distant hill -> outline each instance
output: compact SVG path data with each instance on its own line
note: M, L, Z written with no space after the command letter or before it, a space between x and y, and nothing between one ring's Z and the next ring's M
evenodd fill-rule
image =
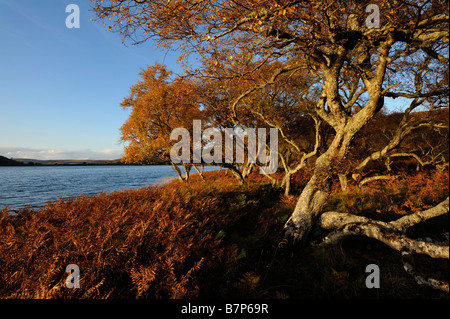
M0 166L19 166L24 164L22 163L12 159L9 159L5 157L0 155Z
M120 160L122 159L108 160L89 160L85 159L77 160L43 160L24 158L19 158L9 159L3 156L0 156L0 166L18 166L22 165L33 166L45 166L66 165L64 166L73 165L127 165ZM155 158L144 164L147 165L167 165L171 163L169 163L163 160Z
M16 158L15 161L21 164L30 165L46 165L44 166L53 165L121 165L123 164L120 159L112 160L88 160L84 159L80 160L42 160L23 158Z

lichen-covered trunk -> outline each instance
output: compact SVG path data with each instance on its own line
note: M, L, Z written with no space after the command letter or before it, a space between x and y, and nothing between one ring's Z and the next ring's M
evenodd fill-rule
M285 226L285 236L295 242L301 241L307 237L330 193L333 179L332 165L334 158L331 151L329 150L317 159L315 170L313 175L303 190L298 200L294 211Z
M347 53L344 48L339 48L331 67L323 66L322 70L325 78L324 88L321 98L317 101L316 109L320 117L333 127L336 135L326 152L319 156L316 162L313 176L302 191L293 213L285 225L285 236L295 242L306 240L330 193L334 178L343 173L342 168L343 161L349 149L350 144L354 137L373 117L384 106L384 100L381 94L381 90L384 77L389 49L392 42L390 38L390 42L386 42L380 50L383 56L378 58L375 74L370 78L364 80L369 99L363 109L351 115L343 104L339 92L339 75ZM326 111L325 104L329 110Z
M316 161L313 175L303 190L298 200L293 213L285 225L285 237L291 240L295 243L306 240L312 227L322 211L322 208L331 192L333 181L340 172L339 169L340 165L344 159L351 141L354 132L346 130L346 126L342 126L338 131L333 141L326 152L319 156Z

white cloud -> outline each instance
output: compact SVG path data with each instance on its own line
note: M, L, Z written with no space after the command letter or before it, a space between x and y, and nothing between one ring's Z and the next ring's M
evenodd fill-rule
M41 160L64 160L71 159L82 160L80 159L89 160L109 160L118 159L123 156L123 150L119 149L108 149L96 151L88 150L79 150L49 149L35 149L16 147L12 147L0 146L0 155L10 158L25 158Z

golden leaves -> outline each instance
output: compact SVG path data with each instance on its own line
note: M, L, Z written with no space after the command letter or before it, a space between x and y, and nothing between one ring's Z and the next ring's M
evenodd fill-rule
M164 158L168 155L174 142L170 138L172 130L178 127L188 128L192 126L193 119L201 119L202 114L199 110L199 105L195 98L200 94L195 83L187 78L178 77L172 80L171 73L162 65L156 64L141 72L141 80L131 88L130 95L124 99L121 106L133 108L130 116L121 129L122 133L121 139L128 144L126 150L126 158L137 163L143 162L147 158L157 157Z

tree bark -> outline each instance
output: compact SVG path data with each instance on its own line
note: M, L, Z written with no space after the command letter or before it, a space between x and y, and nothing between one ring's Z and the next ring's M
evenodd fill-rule
M334 229L323 241L320 245L325 245L333 243L349 236L360 235L375 239L383 243L396 250L408 253L425 254L433 258L449 258L449 248L448 244L436 243L430 243L422 240L409 238L403 235L408 228L432 218L449 213L449 197L444 201L432 208L410 214L390 222L384 222L361 216L351 214L334 212L327 212L322 214L320 224L323 229Z
M282 180L281 186L285 189L284 195L287 197L291 195L291 172L289 171L287 171L284 176Z
M375 224L367 223L355 223L353 224L348 224L342 228L333 232L323 240L322 246L335 242L352 235L360 235L375 239L387 245L393 249L409 253L424 254L434 258L438 258L449 259L449 247L412 239L402 235L397 235Z
M309 232L327 199L331 191L333 175L332 169L333 157L332 155L334 151L331 147L329 150L320 156L317 160L313 176L311 178L303 190L300 196L293 213L285 225L285 236L297 243L305 239L309 234Z
M341 213L332 211L323 213L321 216L320 226L324 229L338 229L348 224L357 223L370 223L387 229L394 232L404 233L409 228L417 224L425 221L448 213L449 209L449 197L439 204L426 210L412 213L390 222L384 222L357 215L346 213Z

